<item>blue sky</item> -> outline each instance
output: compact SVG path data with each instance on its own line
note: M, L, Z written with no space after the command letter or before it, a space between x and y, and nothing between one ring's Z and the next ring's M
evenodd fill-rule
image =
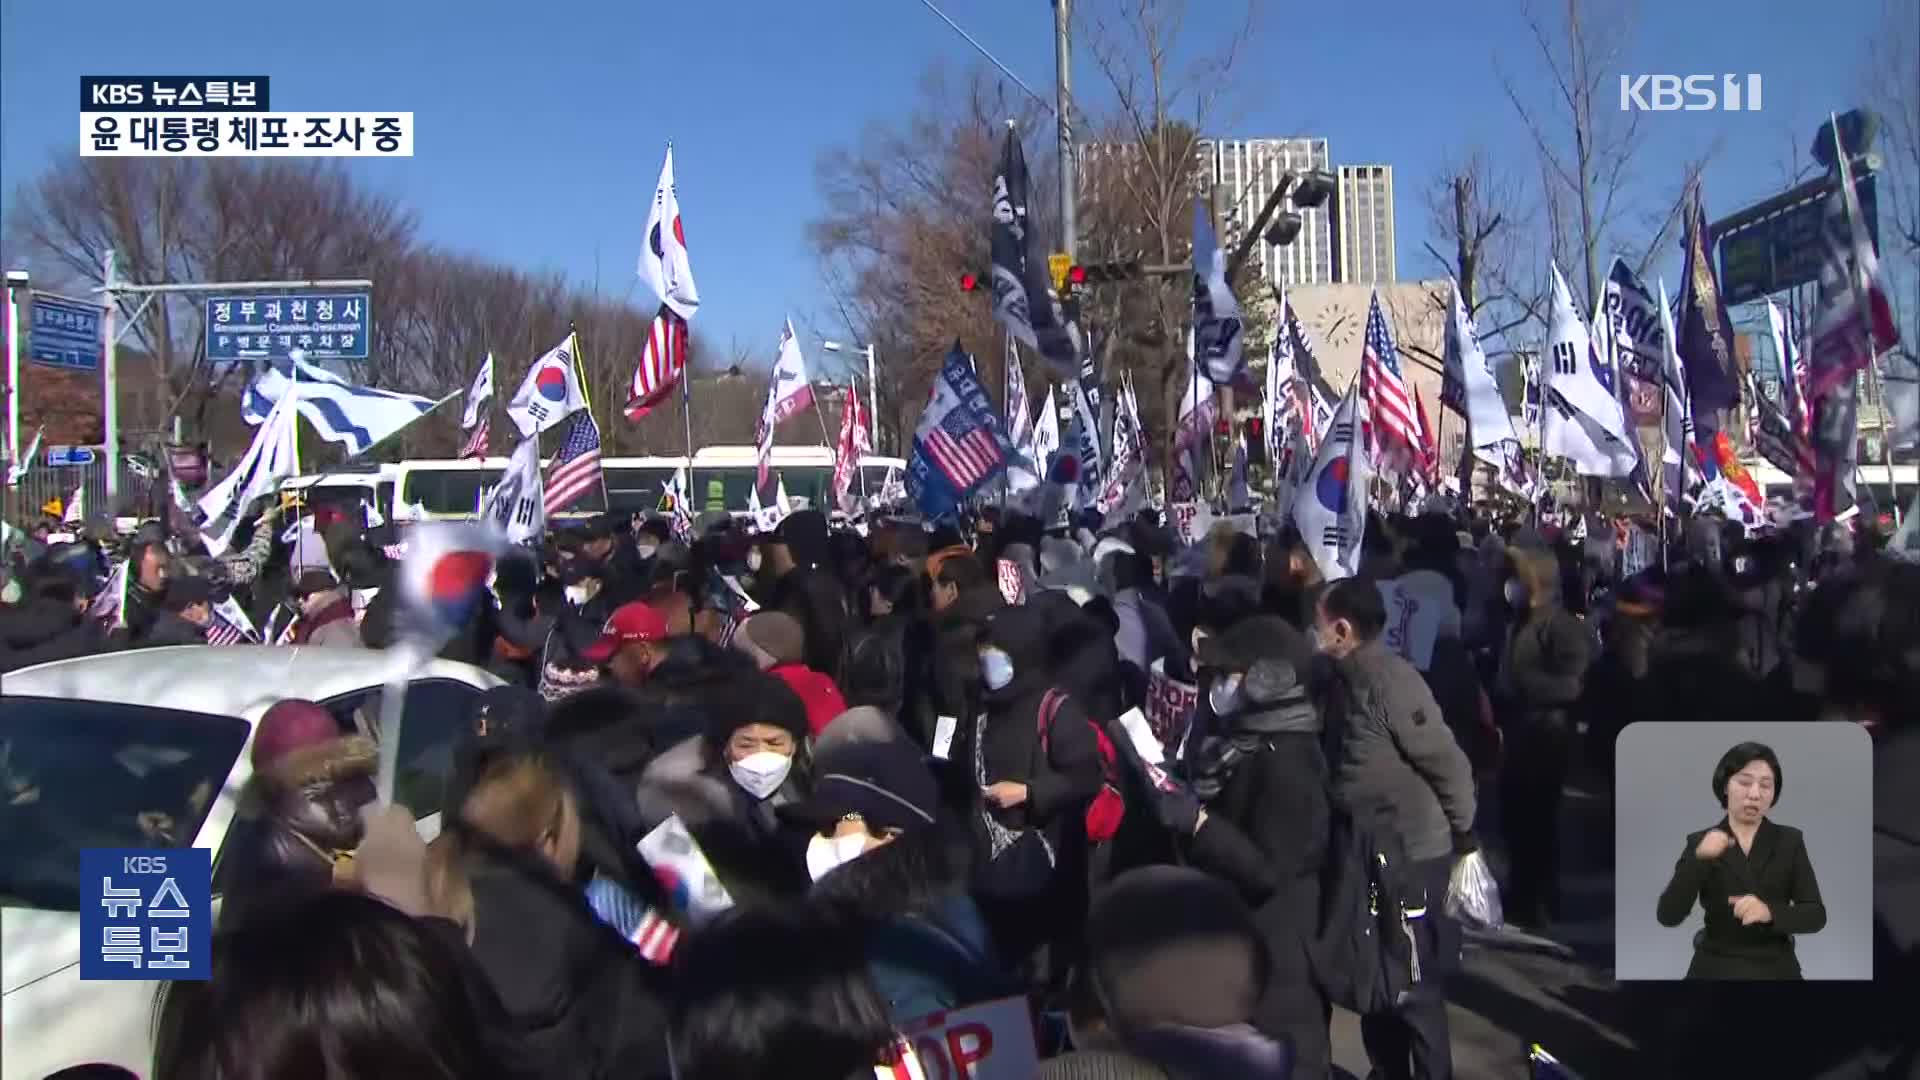
M817 154L905 111L924 69L940 61L959 71L976 62L971 47L916 0L669 2L550 0L534 4L416 0L290 4L204 0L162 13L149 3L96 0L92 3L10 2L0 5L0 188L9 207L16 187L77 145L78 79L84 74L270 74L276 110L413 110L418 131L413 159L354 163L354 171L418 211L425 239L532 270L557 269L607 295L626 295L664 145L673 139L683 213L701 295L700 329L772 352L783 312L830 330L829 305L803 232L819 205L812 172ZM1395 166L1400 276L1421 277L1438 271L1420 245L1430 236L1420 194L1445 159L1476 143L1516 171L1532 170L1533 154L1494 69L1497 56L1531 97L1549 93L1515 0L1386 0L1343 7L1261 0L1258 27L1215 132L1227 136L1326 135L1336 162ZM1716 216L1777 191L1788 154L1802 154L1825 110L1857 103L1857 67L1881 0L1692 0L1645 5L1624 70L1639 72L1762 72L1767 86L1763 113L1651 115L1641 166L1651 181L1678 184L1680 159L1720 137L1725 147L1705 175L1709 209ZM1051 9L1046 0L936 0L1031 86L1051 92ZM1215 42L1243 9L1228 0L1191 0L1187 39ZM1108 98L1090 54L1079 53L1075 80L1095 110ZM1078 0L1081 18L1112 0Z

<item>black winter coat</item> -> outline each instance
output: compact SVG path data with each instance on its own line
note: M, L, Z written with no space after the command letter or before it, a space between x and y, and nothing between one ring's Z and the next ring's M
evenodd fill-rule
M68 604L35 597L18 605L0 609L0 671L12 671L37 664L109 651L113 646L95 624L85 619Z
M475 908L471 952L489 978L522 1041L544 1066L544 1075L555 1078L667 1078L665 980L618 933L594 917L582 894L525 856L501 849L456 823L451 827L465 846L461 861L470 883Z
M1233 884L1252 907L1272 965L1266 991L1254 1016L1255 1026L1271 1037L1291 1040L1301 1076L1323 1076L1330 1065L1326 1000L1312 977L1306 944L1319 921L1319 882L1330 824L1326 768L1318 717L1310 711L1284 719L1280 713L1254 713L1233 717L1235 751L1244 754L1233 766L1218 795L1206 804L1207 817L1188 848L1191 864Z

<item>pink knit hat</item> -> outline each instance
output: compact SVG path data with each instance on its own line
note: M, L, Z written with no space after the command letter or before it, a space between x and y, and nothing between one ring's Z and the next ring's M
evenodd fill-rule
M319 704L307 700L289 698L276 703L263 714L255 730L251 759L254 771L264 771L292 752L339 738L343 733L332 715Z

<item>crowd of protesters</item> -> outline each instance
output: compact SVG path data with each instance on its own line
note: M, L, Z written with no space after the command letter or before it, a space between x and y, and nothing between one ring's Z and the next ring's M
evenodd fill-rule
M1418 982L1359 1023L1376 1077L1452 1076L1446 997L1463 938L1442 900L1454 861L1484 844L1498 851L1509 921L1549 935L1561 913L1561 796L1574 773L1609 775L1613 737L1628 721L1814 719L1862 723L1875 734L1883 861L1920 857L1920 814L1888 793L1920 765L1920 566L1884 557L1870 539L1796 531L1754 540L1706 521L1628 575L1613 529L1558 529L1482 510L1370 519L1360 575L1326 582L1301 537L1220 526L1188 545L1155 515L1059 528L989 509L961 526L882 518L855 528L802 509L761 535L722 513L686 522L600 517L557 528L542 546L501 560L488 604L441 653L498 675L454 750L441 835L423 845L404 807L373 807L374 748L292 693L258 722L232 873L208 982L172 984L157 1014L155 1077L813 1078L891 1075L896 1032L930 1013L1026 994L1048 1077L1320 1077L1332 1074L1332 1011L1353 979L1325 948L1329 882L1344 820L1374 821L1403 858ZM200 642L229 598L271 642L381 648L393 638L391 578L405 532L323 512L296 523L264 510L248 545L217 558L190 554L191 537L90 528L15 550L0 614L0 670L113 649ZM1805 1011L1813 999L1732 997L1669 1017L1645 1075L1717 1075L1728 1023L1751 1038L1764 1007ZM1876 1060L1913 1034L1912 998L1865 993L1798 1046L1809 1067ZM722 914L697 918L638 845L672 818L682 823L732 903ZM1911 980L1920 901L1881 875L1876 974ZM1164 734L1164 769L1144 767L1119 719L1171 686L1193 691ZM1431 646L1405 649L1396 596L1429 613ZM124 559L127 581L110 619L98 618L106 569Z

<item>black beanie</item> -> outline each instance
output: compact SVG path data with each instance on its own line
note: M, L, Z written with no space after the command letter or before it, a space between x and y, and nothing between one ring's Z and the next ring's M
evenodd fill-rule
M752 724L761 724L784 729L793 735L796 745L804 743L810 733L805 703L783 678L761 672L742 675L720 694L708 710L708 736L714 744L724 747L735 731Z

